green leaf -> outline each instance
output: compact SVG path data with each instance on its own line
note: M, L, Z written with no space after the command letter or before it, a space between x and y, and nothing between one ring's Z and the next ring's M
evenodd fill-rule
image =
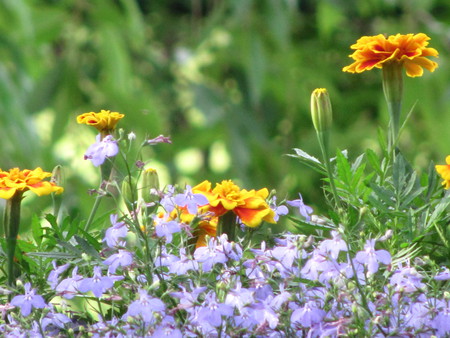
M43 231L39 217L35 214L32 217L31 225L31 229L33 238L39 247L41 245L43 237Z
M81 247L84 253L85 253L96 259L98 259L100 260L101 258L96 248L89 243L89 242L82 238L76 235L74 237L77 242Z

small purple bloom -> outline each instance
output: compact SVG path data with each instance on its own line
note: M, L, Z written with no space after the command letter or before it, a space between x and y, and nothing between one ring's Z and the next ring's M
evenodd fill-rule
M197 193L193 194L191 186L187 185L184 194L178 194L174 196L174 200L175 204L181 207L186 207L190 214L197 214L198 208L205 205L209 203L208 199L203 194Z
M450 280L450 271L448 268L444 270L434 277L435 280Z
M214 293L210 292L205 296L205 300L198 312L198 321L204 321L215 327L219 327L222 323L222 316L227 317L232 316L233 312L233 307L227 304L221 303L217 301Z
M113 287L115 280L119 280L124 278L120 276L111 277L109 276L102 276L101 268L97 265L94 269L94 273L92 278L86 278L81 281L80 282L78 287L79 291L84 292L92 291L96 298L100 298L105 291Z
M366 264L369 274L373 274L377 272L379 267L379 262L383 263L383 264L387 265L391 263L391 256L389 252L385 250L375 250L375 239L368 239L364 247L364 251L360 251L356 254L355 259L362 264Z
M308 301L304 306L297 309L292 313L291 318L291 322L300 324L303 327L310 327L315 324L320 323L325 316L325 311L317 307L316 303L312 301Z
M89 147L84 156L85 161L86 159L90 159L94 166L98 166L104 163L106 158L116 156L119 150L119 148L116 140L110 135L105 136L101 141L100 139L101 135L99 133L96 137L96 142Z
M176 221L172 220L166 220L163 218L161 218L156 215L154 218L154 223L156 235L159 237L164 237L167 243L171 243L172 239L172 234L180 232L181 230L180 224Z
M120 266L122 266L122 267L131 265L133 261L133 257L132 253L122 249L119 249L117 253L112 255L106 259L103 263L104 264L109 266L108 271L110 273L115 273L116 269Z
M171 213L176 207L173 196L175 191L175 187L171 185L170 184L167 188L167 192L165 194L162 198L160 202L160 204L164 209L167 213Z
M83 276L77 274L78 269L77 265L72 271L72 277L67 278L63 280L56 286L55 290L59 293L65 298L68 299L72 299L78 292L78 287L80 282L83 278Z
M159 299L150 297L146 290L140 289L139 292L139 299L131 303L128 308L127 312L123 315L122 319L126 321L129 316L134 317L139 316L147 323L153 323L155 319L155 313L161 313L165 311L165 306L163 302Z
M152 338L158 338L162 337L169 338L181 338L183 337L182 332L175 326L177 326L175 321L173 317L171 316L165 316L160 325L157 327L152 336Z
M208 246L204 247L200 247L196 249L194 253L194 257L198 262L203 263L202 268L204 272L209 272L215 264L219 263L222 264L226 263L229 260L223 251L222 245L217 245L217 239L213 237L208 241Z
M54 268L49 274L47 281L52 289L55 289L58 283L58 279L60 274L64 272L69 266L71 264L65 264L61 266L57 267L56 262L57 261L53 261L52 264Z
M293 207L297 207L298 208L301 215L308 221L310 221L311 217L309 215L313 213L313 209L310 207L304 204L303 199L301 194L299 192L299 199L294 200L290 201L286 201L287 204Z
M159 143L166 143L171 144L172 142L170 138L171 137L162 136L164 135L160 135L155 138L147 140L146 143L149 145L155 145Z
M277 222L278 222L280 216L282 216L287 215L289 211L287 207L283 205L277 205L276 203L277 197L275 196L273 196L269 203L270 208L275 212L274 221Z
M450 306L449 308L447 303L446 305L448 306L443 307L439 307L439 310L437 314L432 321L433 328L434 327L437 331L437 333L439 337L447 337L447 336L450 332ZM444 302L441 303L445 304Z
M417 271L414 267L405 267L403 268L401 267L397 270L396 270L390 280L390 284L395 286L395 289L399 291L403 291L408 293L416 291L425 287L425 285L420 281L424 278Z
M11 300L10 304L17 307L20 307L22 316L27 317L31 312L32 308L45 308L46 304L42 296L36 294L36 290L31 288L31 284L29 283L24 284L25 294L16 296Z
M324 252L329 253L331 258L336 259L338 258L340 251L348 251L347 245L345 241L343 240L342 239L341 234L340 234L336 231L331 231L331 232L333 239L328 239L321 242L318 248Z
M192 259L192 257L186 255L186 250L185 248L181 248L179 254L180 252L180 259L170 264L169 268L169 272L172 273L179 275L183 275L187 273L187 271L192 270L198 270L198 262Z
M119 240L126 237L128 232L127 225L123 222L117 222L117 220L118 216L116 214L112 214L111 216L110 214L110 219L112 226L107 229L105 233L105 236L103 240L107 245L108 247L112 248L119 244Z

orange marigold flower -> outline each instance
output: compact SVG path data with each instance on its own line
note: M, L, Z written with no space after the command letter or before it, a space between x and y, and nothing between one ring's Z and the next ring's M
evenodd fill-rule
M0 198L9 200L10 199L17 194L23 194L25 191L30 190L39 196L46 195L54 192L59 193L63 192L63 188L56 185L55 183L47 181L43 181L44 178L50 177L53 175L49 172L45 172L39 167L34 170L30 170L26 169L21 171L19 168L10 169L8 173L0 169Z
M450 188L450 155L446 157L446 165L436 165L435 168L437 172L443 179L442 185L444 185L446 190Z
M394 62L402 64L406 70L406 74L411 77L423 76L423 67L432 72L438 67L437 63L430 60L426 57L431 56L439 57L436 49L427 47L429 38L425 33L411 34L401 35L403 34L392 35L387 38L381 34L374 36L362 36L356 43L350 47L356 51L349 56L356 61L350 65L343 68L343 72L358 73L375 68L382 68L384 64Z
M82 114L76 117L79 124L85 124L96 127L100 132L108 132L115 129L115 127L119 120L126 116L117 112L112 112L109 110L102 110L98 113L92 112Z
M262 220L271 223L275 223L274 217L275 213L265 201L269 194L268 190L264 188L257 191L253 190L249 191L240 188L230 180L221 182L211 189L211 183L207 181L201 183L192 189L193 192L205 194L209 201L209 206L208 211L212 212L219 217L225 214L226 212L231 211L239 217L243 224L250 227L255 227L261 224Z

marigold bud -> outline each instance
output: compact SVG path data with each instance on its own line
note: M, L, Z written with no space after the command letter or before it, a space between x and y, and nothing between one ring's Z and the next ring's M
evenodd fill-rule
M311 113L314 126L317 132L324 132L330 129L332 122L332 108L328 92L325 88L317 88L312 92L311 99Z
M157 171L152 168L144 170L142 175L141 188L141 195L143 200L147 203L155 202L158 198L157 194L154 193L158 191L160 187L159 183L159 179Z
M133 193L133 190L136 191L136 179L130 176L126 176L122 182L121 193L122 196L125 202L130 203L134 203L137 199L136 193Z

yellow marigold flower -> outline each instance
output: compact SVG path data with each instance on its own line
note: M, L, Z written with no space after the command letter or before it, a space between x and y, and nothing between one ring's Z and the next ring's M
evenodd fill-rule
M269 194L268 190L264 188L257 191L253 190L249 191L240 188L230 180L221 182L211 189L211 183L207 181L201 183L191 190L195 193L202 193L208 198L209 202L208 211L212 212L219 217L230 211L237 215L246 226L253 227L260 225L262 221L266 221L270 223L275 223L274 217L275 213L265 201Z
M109 110L102 110L98 113L92 112L82 114L76 117L79 124L85 124L96 127L100 132L108 132L115 129L115 127L119 120L126 116L117 112L112 112Z
M54 182L43 181L44 178L50 177L53 175L49 172L45 172L39 167L34 170L30 170L26 169L21 171L17 168L10 169L8 173L0 170L0 198L9 200L10 199L17 194L21 194L28 190L30 190L39 196L46 195L54 192L59 193L63 192L63 188L58 186Z
M446 190L450 188L450 155L446 157L446 165L436 165L435 168L437 172L443 179L442 185L444 185Z
M393 62L402 64L406 70L406 74L411 77L423 76L423 67L432 72L438 67L437 63L426 58L432 56L438 57L438 53L436 49L427 47L429 38L425 33L411 34L401 35L403 34L392 35L387 38L382 34L374 36L362 36L356 43L350 47L356 51L349 56L356 61L350 65L343 68L343 72L358 73L375 68L382 68L384 64Z

